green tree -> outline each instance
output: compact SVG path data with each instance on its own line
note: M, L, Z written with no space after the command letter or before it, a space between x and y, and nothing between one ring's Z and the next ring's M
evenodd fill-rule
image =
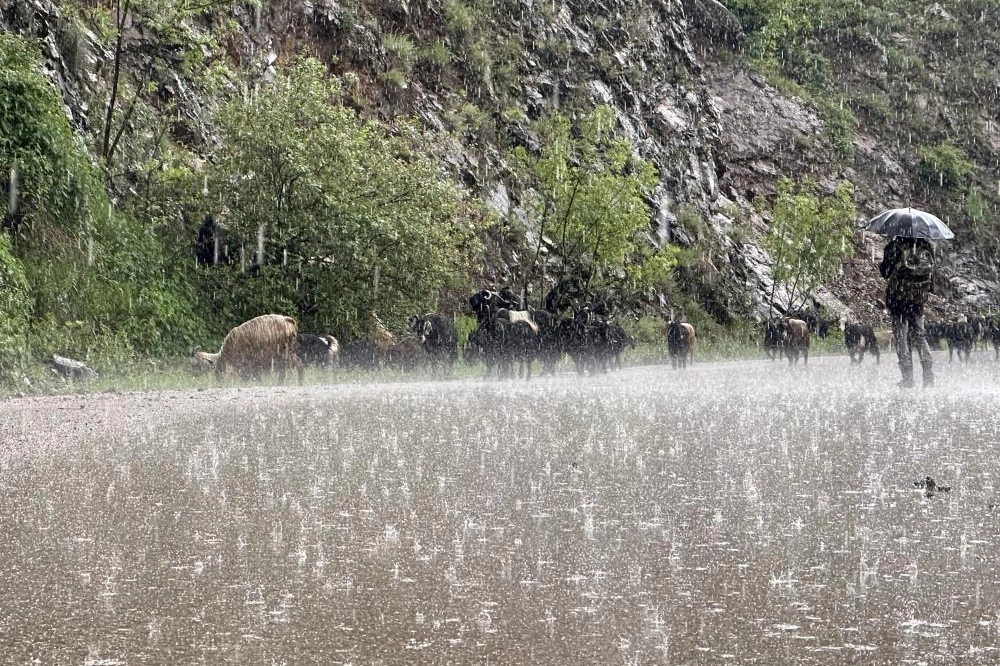
M547 266L549 253L557 259L556 272L584 271L597 283L622 289L639 290L660 285L668 279L675 260L675 251L669 246L657 247L651 238L651 211L647 197L660 180L652 163L638 156L629 141L616 135L614 109L601 105L576 122L559 112L544 118L537 127L541 145L536 153L519 146L514 152L524 183L531 236L536 244L523 276L524 285L530 284Z
M797 183L786 177L778 182L778 193L772 208L772 223L764 244L774 260L772 275L775 286L782 285L786 291L788 309L802 305L810 292L837 273L842 263L854 251L851 242L856 214L851 183L843 182L831 195L822 196L815 180L807 178ZM764 203L759 200L754 204L763 209Z
M421 133L414 123L401 119L391 128L363 119L342 103L340 82L315 59L300 59L252 94L234 100L223 109L218 119L223 138L206 171L206 209L219 213L226 224L243 239L244 265L210 279L230 281L213 304L229 310L231 319L278 310L300 315L308 325L325 330L359 329L370 309L376 309L393 323L433 304L440 290L465 280L477 233L485 218L481 207L467 197L454 180L442 174L431 154L432 137Z
M160 124L173 115L173 103L155 99L160 86L154 82L165 80L175 72L183 75L190 81L207 66L205 52L217 46L215 39L222 39L239 24L231 21L223 21L218 17L228 13L228 6L219 0L188 1L184 0L114 0L114 4L108 6L107 22L102 25L107 40L113 40L108 98L105 105L96 149L103 162L111 186L120 185L112 171L116 164L141 161L144 153L155 152L164 128L149 132L152 118L138 118L150 105L160 107ZM127 33L130 25L142 25L153 37L145 39L127 39ZM129 149L122 145L124 139L143 144Z

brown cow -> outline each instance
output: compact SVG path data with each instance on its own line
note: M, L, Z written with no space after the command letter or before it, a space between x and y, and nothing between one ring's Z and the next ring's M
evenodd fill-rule
M228 332L218 353L196 351L195 356L199 363L214 366L216 379L222 379L229 368L233 368L241 377L259 379L265 373L277 370L280 383L285 381L286 370L290 367L296 367L299 385L304 381L304 367L298 355L298 328L295 318L277 314L267 314L254 318L235 327Z
M790 365L797 364L801 352L804 366L807 365L811 334L805 321L786 317L781 321L782 337L782 345L789 360Z

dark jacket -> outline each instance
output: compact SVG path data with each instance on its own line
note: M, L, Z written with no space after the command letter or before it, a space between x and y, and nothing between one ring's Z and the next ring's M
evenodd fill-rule
M886 245L879 268L880 275L887 280L886 295L886 305L890 312L894 314L910 313L921 314L929 291L919 290L914 290L908 281L896 274L896 268L901 258L904 247L924 244L930 249L930 243L925 239L918 239L903 237L895 237Z

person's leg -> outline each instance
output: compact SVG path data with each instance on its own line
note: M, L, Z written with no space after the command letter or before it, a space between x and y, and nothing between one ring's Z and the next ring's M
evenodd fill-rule
M896 312L891 313L894 340L896 345L897 356L902 378L900 385L909 387L913 385L913 373L912 360L909 343L909 319L904 313Z
M923 386L932 386L934 381L933 368L933 359L926 333L924 316L922 312L918 312L912 319L911 323L914 330L915 342L919 356L922 368Z

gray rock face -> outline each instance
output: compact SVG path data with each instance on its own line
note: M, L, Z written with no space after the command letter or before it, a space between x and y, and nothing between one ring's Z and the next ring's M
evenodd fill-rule
M608 0L553 2L507 1L509 17L492 26L498 40L515 37L524 47L507 66L517 80L502 82L510 97L497 101L496 66L482 75L483 85L474 86L465 81L448 86L412 72L407 87L373 103L374 112L390 117L398 113L413 114L435 129L446 129L448 112L468 102L518 108L510 117L534 118L549 110L608 104L615 109L619 127L640 154L657 165L663 182L653 194L653 241L703 249L703 269L691 276L697 296L720 318L761 313L772 295L771 260L759 243L770 222L752 207L754 197L774 194L778 177L811 175L829 191L845 180L854 184L860 224L883 208L912 200L915 192L902 165L912 158L897 146L885 146L860 126L853 162L844 167L825 136L822 120L805 101L782 93L739 65L720 62L712 53L721 44L736 46L743 38L739 23L725 5L714 0ZM372 17L335 0L295 0L284 3L237 7L232 15L244 28L244 38L229 45L231 57L256 66L261 76L288 47L328 54L337 72L371 83L391 65L381 34L393 25L421 25L426 32L444 28L439 4L397 3L376 8L384 14ZM0 27L41 38L48 71L64 95L69 115L79 129L85 128L90 107L105 100L112 52L93 34L73 27L49 0L1 0ZM442 161L461 172L467 184L481 193L495 210L526 220L512 183L502 181L507 170L503 150L477 134L440 148ZM858 232L858 255L818 297L836 310L877 318L882 284L875 271L873 247L879 242ZM186 121L191 145L210 143L207 109L213 105L191 83L176 75L159 83L169 92ZM985 273L976 262L965 258L946 267L948 295L961 305L981 305L996 297L997 283L967 276ZM538 144L525 121L505 120L502 130L515 141L530 147ZM516 248L497 252L499 265L484 268L484 275L507 276L518 261ZM151 37L130 24L128 37L139 42ZM697 229L683 210L693 211L704 223ZM883 58L880 44L868 45L871 57ZM995 126L985 117L983 127Z

